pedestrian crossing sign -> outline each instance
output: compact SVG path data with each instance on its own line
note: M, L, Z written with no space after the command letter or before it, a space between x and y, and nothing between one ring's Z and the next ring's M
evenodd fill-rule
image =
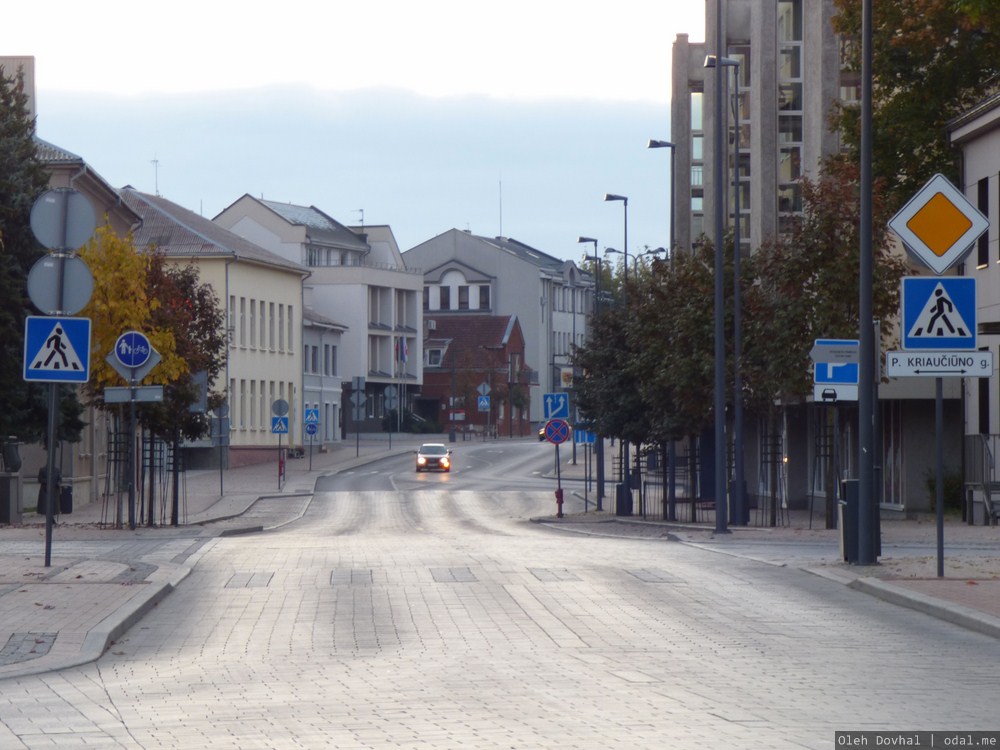
M25 319L24 364L23 380L34 382L83 383L89 381L89 368L91 325L91 319L30 316Z
M902 281L901 303L902 347L906 350L973 350L977 349L976 324L976 279L971 277L904 277Z

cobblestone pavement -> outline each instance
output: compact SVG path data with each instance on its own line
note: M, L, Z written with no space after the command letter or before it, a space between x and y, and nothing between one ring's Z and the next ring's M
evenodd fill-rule
M54 530L52 565L43 567L43 526L37 521L16 527L0 527L0 679L48 672L93 661L176 588L219 537L286 523L303 514L318 476L352 468L379 457L412 450L418 439L397 437L391 450L381 441L367 441L356 448L349 443L313 457L313 469L307 468L306 459L289 462L285 484L278 490L273 465L229 470L224 477L225 491L221 493L218 472L190 472L186 479L183 526L115 530L99 523L106 509L85 506L62 518ZM1000 533L996 527L972 527L950 520L945 531L946 576L937 578L934 521L891 521L883 523L883 554L877 566L849 566L840 561L837 531L809 527L809 517L793 513L786 526L733 528L729 534L715 535L711 526L673 525L593 513L534 519L554 531L677 541L703 550L765 562L776 566L803 568L887 600L932 614L968 628L1000 638ZM562 479L571 489L582 474L580 467L564 466Z

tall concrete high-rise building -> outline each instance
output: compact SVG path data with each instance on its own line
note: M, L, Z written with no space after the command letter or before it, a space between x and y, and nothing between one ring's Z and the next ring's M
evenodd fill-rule
M741 248L744 255L786 228L789 218L802 210L801 176L816 177L821 159L840 150L840 137L829 129L829 116L836 101L858 99L858 75L842 71L844 44L834 33L832 23L835 12L832 0L706 0L706 42L691 43L687 34L679 34L672 48L671 136L676 145L674 181L675 240L682 253L703 233L711 235L716 208L715 192L709 184L715 168L715 71L705 67L706 55L715 55L717 7L722 6L723 57L731 61L724 73L726 153L722 155L727 185L723 208L727 228L735 224L735 122L739 128L739 172Z

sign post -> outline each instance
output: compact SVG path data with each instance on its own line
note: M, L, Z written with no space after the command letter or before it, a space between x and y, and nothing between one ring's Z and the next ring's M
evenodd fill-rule
M917 277L903 279L901 313L904 355L887 352L886 367L897 373L894 377L915 375L935 376L935 432L938 577L944 577L943 549L944 505L943 427L943 376L966 376L987 377L992 374L992 356L985 373L986 361L976 359L980 352L974 352L968 370L958 350L969 350L971 354L976 348L976 279L964 277L942 277L943 273L965 256L979 237L989 229L989 221L964 195L941 174L936 174L889 222L889 227L900 237L907 249L933 271L937 278ZM935 356L908 357L918 352L934 352ZM866 521L863 507L860 520Z
M72 188L60 188L45 192L33 203L30 214L30 226L37 240L50 252L43 266L29 274L28 294L35 307L50 315L64 315L76 313L88 303L91 294L93 279L84 262L77 263L73 254L89 240L96 227L96 215L88 198ZM88 320L85 347L75 347L81 365L86 363L72 380L57 377L28 378L29 364L25 362L25 379L46 380L49 384L45 514L46 521L44 566L51 567L51 548L55 501L59 494L56 475L55 456L59 424L59 387L62 382L86 382L89 378L89 322ZM54 327L46 342L48 352L41 365L42 370L55 371L64 360L69 360L62 334ZM26 356L28 345L28 323L26 319Z

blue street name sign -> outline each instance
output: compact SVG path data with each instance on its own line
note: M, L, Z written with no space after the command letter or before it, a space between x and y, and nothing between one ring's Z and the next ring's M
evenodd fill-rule
M24 364L23 378L27 381L42 382L84 383L89 380L89 368L91 321L85 318L69 318L30 316L25 319Z

